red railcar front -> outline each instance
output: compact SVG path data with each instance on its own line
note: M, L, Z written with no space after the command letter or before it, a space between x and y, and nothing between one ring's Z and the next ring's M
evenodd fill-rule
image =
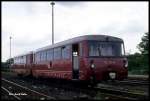
M111 79L122 80L126 78L127 78L128 73L127 71L127 67L128 63L126 58L124 54L125 50L124 51L124 46L123 41L97 41L91 40L93 41L87 41L87 44L83 46L86 47L88 47L86 55L87 55L86 57L82 58L82 65L84 64L85 66L83 71L85 72L81 79L84 80L89 80L93 79L97 81L106 80Z

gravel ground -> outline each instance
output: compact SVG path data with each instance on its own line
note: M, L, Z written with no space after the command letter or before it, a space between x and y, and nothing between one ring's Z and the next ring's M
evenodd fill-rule
M102 87L108 87L113 88L117 87L117 89L120 89L124 91L132 92L139 93L147 95L149 94L149 85L129 85L121 83L105 82L102 83L97 86Z
M1 100L6 100L7 99L12 100L16 100L13 96L9 96L8 93L9 92L4 91L6 90L1 89Z
M15 74L9 73L2 73L2 77L6 78L7 79L15 82L19 84L29 88L45 94L56 98L56 100L61 100L59 99L63 100L67 100L78 99L95 99L93 98L92 98L88 95L84 93L80 92L78 92L67 90L61 89L56 87L43 84L44 83L36 84L34 81L28 82L24 79L22 79L18 78Z
M58 87L57 87L54 85L48 85L44 83L45 81L43 82L41 82L37 84L38 83L34 81L36 80L28 79L21 79L18 77L13 73L4 73L3 71L2 76L3 77L9 80L14 81L19 84L29 88L40 92L45 94L56 98L56 100L65 100L82 99L93 99L100 100L113 99L110 96L103 94L99 92L94 93L93 95L89 95L89 94L77 91L62 89ZM108 85L108 87L114 86L123 90L129 91L129 90L133 92L148 93L149 91L148 92L149 85L140 85L140 88L139 85L132 86L128 85L124 86L111 83L111 84L106 83L104 84L99 84L99 87L103 87ZM46 81L48 82L49 82L51 81Z
M132 74L128 75L128 78L131 79L135 79L144 80L148 80L149 79L149 75L130 75Z

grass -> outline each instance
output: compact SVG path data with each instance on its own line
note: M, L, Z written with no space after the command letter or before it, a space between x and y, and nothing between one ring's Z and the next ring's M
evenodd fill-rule
M138 70L137 68L136 70L132 70L128 71L128 74L139 75L148 75L149 74L149 70L144 69L140 69Z

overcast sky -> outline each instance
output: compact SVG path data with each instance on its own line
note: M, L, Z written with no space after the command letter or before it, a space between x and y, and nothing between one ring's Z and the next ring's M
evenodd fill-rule
M125 43L126 52L130 52L133 53L138 52L137 45L141 40L141 38L145 32L148 32L148 2L55 2L54 11L54 20L55 26L54 30L55 36L55 43L71 38L83 35L101 34L115 36L123 39ZM2 61L8 60L9 56L9 47L10 43L9 36L12 36L12 57L30 51L46 46L51 44L51 9L50 2L2 2L2 57Z

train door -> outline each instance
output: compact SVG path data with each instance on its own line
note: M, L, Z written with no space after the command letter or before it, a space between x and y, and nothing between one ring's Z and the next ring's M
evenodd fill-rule
M73 44L72 47L72 79L79 79L79 49L78 44Z

